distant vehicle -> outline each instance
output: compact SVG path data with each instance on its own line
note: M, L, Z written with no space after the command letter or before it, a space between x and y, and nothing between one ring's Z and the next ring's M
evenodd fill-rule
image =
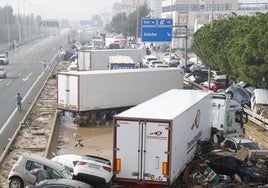
M9 64L9 60L7 56L5 55L7 54L1 54L0 57L0 64L4 64L2 65L6 64Z
M69 179L51 179L49 180L45 180L40 182L36 185L29 185L25 187L27 188L93 188L92 186L83 182L75 180Z
M73 51L68 49L64 50L61 50L60 55L60 57L64 60L70 60L71 56L72 58L74 54L75 55Z
M205 71L200 70L202 71L197 71L190 73L185 74L185 78L189 80L199 84L208 80L208 73L209 72Z
M91 182L95 183L99 183L108 187L111 183L112 173L112 168L110 160L101 157L90 155L84 155L83 158L78 161L74 168L73 179L82 181L87 183L91 183Z
M175 55L177 54L171 53L165 53L163 57L163 61L168 64L169 61L174 60L179 60L179 58Z
M161 64L155 64L154 63L153 68L169 68L169 66L168 65L164 63L159 63Z
M37 178L37 177L34 173L37 169L45 171L46 173L42 180L47 179L72 179L72 174L64 167L56 162L49 159L28 153L23 153L25 154L22 154L14 165L10 172L8 176L9 182L9 187L11 188L15 187L18 188L22 188L30 184L34 185L40 178Z
M163 61L159 60L150 60L148 64L149 68L155 68L155 65L161 65L159 64L163 65L164 64Z
M171 53L173 54L166 53L165 55L164 53L163 62L169 65L169 67L175 67L182 66L183 63L182 60L179 59L176 55L177 54Z
M252 95L253 93L253 92L256 88L257 87L253 86L250 84L243 81L241 81L236 84L237 85L243 88L248 90Z
M257 143L252 140L248 138L240 137L226 137L220 144L220 145L225 147L235 152L237 152L242 148L244 147L250 150L260 150L260 148Z
M210 87L208 87L209 83L208 81L203 81L205 82L201 82L200 85L204 86L203 87L213 91L216 92L218 91L219 87L220 86L216 85L218 84L213 81L210 82Z
M78 71L78 65L75 63L71 63L68 67L68 71L70 72L71 71Z
M142 63L141 67L144 68L149 68L149 62L152 60L158 60L158 58L156 56L152 55L147 55L142 58Z
M237 85L232 85L228 87L225 91L225 92L230 98L235 100L241 104L242 105L248 105L246 106L251 107L251 101L250 103L251 96L250 92L249 92L245 89Z
M188 60L195 63L195 64L202 65L202 60L200 58L196 57L193 57Z
M258 114L267 113L268 111L268 89L255 89L252 94L251 99L251 108L253 111L254 112Z
M183 63L181 60L173 59L171 60L167 63L169 67L178 67L182 65Z
M7 73L4 67L0 67L0 78L6 78L7 74Z
M220 81L224 80L225 82L226 78L226 75L219 71L215 70L211 70L210 73L211 71L211 78L214 80Z
M82 157L83 156L72 154L62 154L64 155L59 155L52 158L51 160L56 162L62 165L63 166L72 173L73 173L74 168L77 163Z
M236 159L232 154L231 152L228 156L225 151L225 153L224 154L220 154L216 152L210 152L204 156L208 162L208 166L214 170L216 174L222 174L230 176L232 176L236 174L240 176L243 182L254 182L267 183L267 175L268 177L267 170L262 172L262 169L254 168L248 165L247 161L242 162Z
M190 71L193 72L201 71L203 68L203 67L199 65L194 63L195 64L192 64L189 68Z

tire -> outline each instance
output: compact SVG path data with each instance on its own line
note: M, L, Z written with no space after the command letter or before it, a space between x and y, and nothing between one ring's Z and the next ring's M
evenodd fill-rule
M9 184L9 188L23 188L24 186L22 180L18 177L14 177L10 178Z

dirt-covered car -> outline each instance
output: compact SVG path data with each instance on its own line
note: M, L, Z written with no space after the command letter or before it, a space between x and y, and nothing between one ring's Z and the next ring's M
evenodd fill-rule
M8 176L9 184L9 188L22 188L28 185L34 185L38 182L47 179L72 179L72 174L64 167L56 162L46 158L29 153L26 153L22 154L14 165L10 172Z

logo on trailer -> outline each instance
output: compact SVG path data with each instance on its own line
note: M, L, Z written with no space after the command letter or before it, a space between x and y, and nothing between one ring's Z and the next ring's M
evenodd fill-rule
M162 135L162 131L157 131L149 134L152 135L161 136Z
M198 111L197 111L195 119L192 125L191 129L192 131L195 126L198 130L199 126L201 113L201 112L199 108Z

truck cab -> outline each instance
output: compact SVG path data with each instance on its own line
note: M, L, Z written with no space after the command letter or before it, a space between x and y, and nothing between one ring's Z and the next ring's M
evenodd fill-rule
M243 109L241 105L236 101L235 100L231 99L224 94L216 93L214 93L212 97L212 105L211 103L212 109L212 119L211 124L212 122L212 127L218 131L224 136L240 136L244 134L244 130L243 123L244 125ZM215 139L214 142L216 142Z

